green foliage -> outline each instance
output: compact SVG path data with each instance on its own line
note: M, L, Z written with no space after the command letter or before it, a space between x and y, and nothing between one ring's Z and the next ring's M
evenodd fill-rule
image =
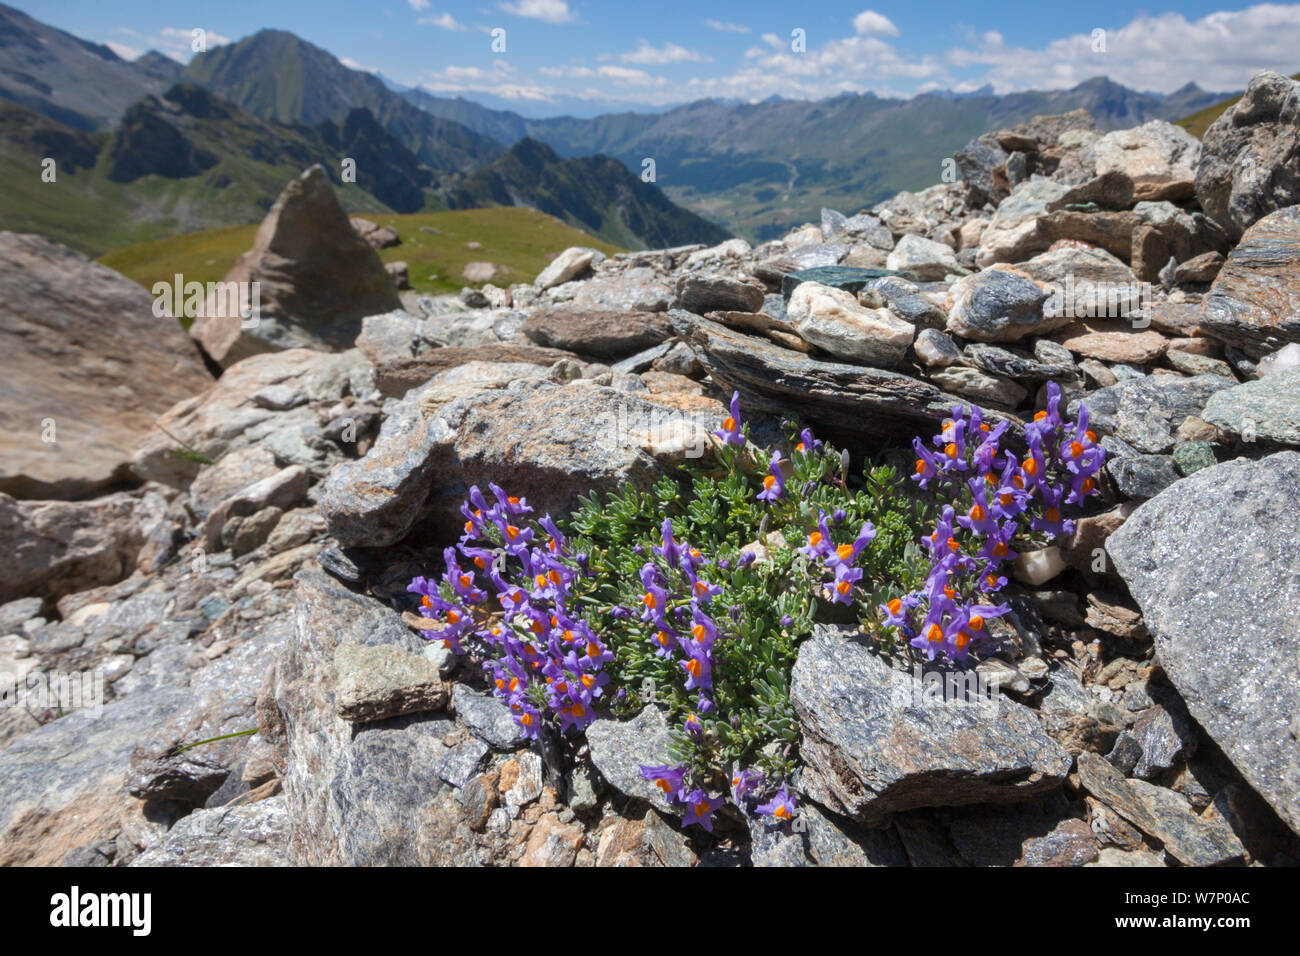
M705 729L695 738L675 730L674 757L692 768L696 779L726 788L718 774L729 767L759 767L772 779L786 779L797 764L798 724L789 697L790 675L801 643L818 620L859 621L878 635L876 604L920 585L926 566L915 543L933 515L894 468L869 464L860 475L845 475L839 453L828 448L807 454L794 452L788 462L785 496L772 504L756 499L771 451L723 446L715 459L691 463L647 490L629 488L611 496L586 498L567 523L573 549L587 554L591 575L574 584L573 593L593 621L602 621L601 636L616 658L608 667L614 715L630 717L651 701L667 709L678 728L693 713ZM668 574L668 564L653 551L662 544L661 525L670 518L676 544L696 549L713 563L699 575L722 590L707 605L720 634L713 648L713 711L698 714L696 693L686 690L681 655L656 656L655 625L638 617L644 590L638 573L648 560ZM851 606L832 605L826 595L824 570L798 551L815 531L820 513L843 516L831 526L836 543L851 542L865 521L873 523L877 535L858 560L864 573ZM746 566L739 560L745 549L758 551L758 558ZM630 617L615 618L610 612L615 606L635 611ZM669 607L686 607L684 598Z

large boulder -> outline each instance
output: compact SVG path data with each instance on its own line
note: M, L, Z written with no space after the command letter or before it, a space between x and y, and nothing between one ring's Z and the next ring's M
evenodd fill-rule
M1300 82L1266 69L1255 75L1241 99L1221 115L1205 132L1195 178L1195 193L1204 211L1236 241L1255 222L1274 211L1300 202Z
M1191 134L1179 127L1162 120L1153 120L1141 126L1110 132L1087 148L1088 158L1092 159L1098 176L1119 171L1134 184L1133 198L1137 200L1183 200L1191 197L1200 144Z
M1255 356L1273 351L1291 342L1300 342L1300 206L1293 206L1271 213L1252 225L1229 255L1205 299L1197 320L1204 333L1237 346Z
M155 315L150 294L136 283L66 247L37 236L0 231L0 355L4 355L4 386L0 390L0 420L5 421L5 438L0 451L0 492L31 498L77 498L130 478L131 451L153 426L154 418L172 405L205 389L212 381L197 350L173 317Z
M239 310L219 292L210 296L190 331L209 356L224 368L255 353L303 347L338 352L352 346L361 330L361 318L399 308L398 291L375 250L354 228L339 203L324 169L316 164L287 185L260 226L252 248L238 259L222 283L238 283ZM258 313L245 320L244 313L253 311L253 283L257 283Z
M1294 744L1300 732L1300 686L1295 679L1300 645L1300 526L1294 519L1295 504L1300 500L1300 453L1287 451L1258 460L1238 459L1196 472L1137 508L1124 525L1107 539L1106 548L1143 612L1144 622L1154 638L1158 660L1196 720L1216 742L1244 777L1293 829L1300 833L1300 751Z
M399 541L426 517L441 532L454 534L462 521L457 511L470 485L494 481L515 494L526 495L538 513L567 511L584 494L652 483L667 464L704 452L710 440L706 433L727 414L721 403L698 396L684 409L582 380L561 386L549 381L524 380L505 388L472 392L445 404L423 402L423 391L414 390L390 407L376 443L364 458L340 465L327 477L319 502L331 533L346 546L383 546Z
M820 625L802 646L791 676L791 701L801 721L801 752L806 765L801 787L821 805L867 823L878 823L889 813L922 807L1011 802L1029 799L1061 786L1072 765L1072 757L1046 734L1037 717L1027 708L1005 699L993 688L991 698L934 700L924 695L916 675L893 667L845 631Z

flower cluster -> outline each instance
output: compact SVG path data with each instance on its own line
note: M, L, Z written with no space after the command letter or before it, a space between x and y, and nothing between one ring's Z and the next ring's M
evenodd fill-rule
M1105 453L1088 427L1088 410L1081 407L1077 422L1063 422L1059 409L1061 394L1057 384L1049 381L1047 410L1038 412L1025 429L1028 453L1023 459L1001 445L1009 424L988 425L978 407L966 413L958 406L932 441L933 451L917 437L914 480L922 489L932 489L961 506L944 505L933 533L924 542L931 564L924 587L880 606L885 626L896 628L931 660L941 653L954 660L964 659L976 644L987 639L986 621L1009 612L1009 606L993 601L1008 581L1001 568L1019 556L1010 546L1023 526L1050 539L1073 532L1073 522L1062 515L1063 506L1077 504L1098 491L1096 475L1105 462Z
M433 634L458 655L465 653L464 640L473 635L499 655L483 667L490 672L496 694L507 704L516 723L531 740L537 737L545 714L557 716L562 730L585 728L595 718L594 707L609 679L603 667L615 657L588 622L573 611L570 590L582 571L584 555L570 556L566 538L547 514L531 527L523 519L533 511L526 499L509 496L500 487L488 485L495 500L490 506L476 485L461 509L466 520L459 544L444 550L445 573L436 582L417 576L407 589L421 596L421 614L441 621L445 626ZM495 594L495 608L488 588Z
M808 535L806 544L797 550L811 560L818 562L825 571L833 574L833 578L824 584L832 603L850 604L854 585L863 578L863 570L855 565L866 547L875 537L875 529L870 520L863 524L857 536L852 542L835 545L825 512L820 511L817 529ZM842 513L838 512L831 517L838 525L842 520Z

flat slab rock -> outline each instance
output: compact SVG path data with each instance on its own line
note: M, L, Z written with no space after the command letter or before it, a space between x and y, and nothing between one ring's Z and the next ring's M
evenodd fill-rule
M1300 529L1293 515L1300 496L1300 453L1287 451L1255 461L1238 459L1198 471L1139 507L1105 544L1143 614L1148 629L1154 635L1157 658L1198 724L1206 730L1251 785L1296 832L1300 832L1300 751L1294 743L1300 731L1300 685L1294 680L1300 648Z
M653 706L646 706L637 717L629 721L599 719L586 728L586 736L593 764L611 786L625 795L643 800L661 810L666 810L662 792L651 782L640 776L640 766L655 766L673 763L668 751L669 729L663 713Z
M792 674L791 699L802 725L802 752L806 767L801 789L819 803L863 822L877 822L890 813L922 807L1013 802L1027 799L1059 786L1070 770L1072 757L1046 735L1036 716L1028 708L1001 698L996 705L915 702L913 692L915 681L910 672L895 669L851 637L851 632L823 626L802 646Z

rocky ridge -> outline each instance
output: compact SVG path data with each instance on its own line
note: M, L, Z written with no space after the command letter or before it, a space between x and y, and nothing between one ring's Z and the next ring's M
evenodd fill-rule
M10 561L0 613L0 671L40 684L62 674L100 674L102 702L0 707L0 862L57 864L778 865L1208 865L1296 863L1299 795L1286 677L1296 665L1300 550L1285 520L1299 480L1300 333L1292 326L1300 279L1278 264L1300 247L1300 221L1283 171L1297 119L1281 109L1258 129L1249 103L1277 99L1279 78L1264 74L1200 143L1162 122L1102 135L1080 114L1044 118L976 140L959 157L963 178L848 215L832 210L779 240L604 255L567 249L531 284L384 301L357 317L344 288L322 313L292 293L321 278L304 258L280 263L282 344L229 360L216 382L196 381L137 443L123 490L87 499L0 495L0 534ZM775 829L725 816L712 836L682 830L635 767L664 760L667 723L652 706L628 723L599 719L583 737L527 745L470 660L458 661L408 624L406 582L433 566L468 484L496 479L544 509L564 509L585 491L643 483L704 450L734 388L760 428L793 414L859 455L881 455L934 428L955 404L976 402L1017 431L1038 406L1049 380L1089 412L1108 452L1101 503L1080 518L1073 538L1019 567L1000 653L979 665L1001 681L995 708L931 709L907 697L913 676L844 629L820 628L802 643L791 691L802 729L799 824ZM1219 169L1245 148L1266 168L1222 205ZM291 211L306 179L288 190L272 217ZM60 488L57 469L27 488ZM347 316L310 339L323 314Z

